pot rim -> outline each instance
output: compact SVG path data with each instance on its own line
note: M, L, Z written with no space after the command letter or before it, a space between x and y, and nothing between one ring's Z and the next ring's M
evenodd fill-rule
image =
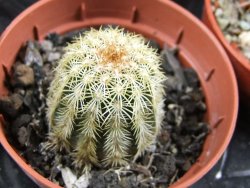
M228 57L220 43L204 24L189 12L175 3L168 0L156 0L168 5L174 9L176 9L179 13L184 15L189 18L192 23L203 30L210 39L215 44L221 55L225 61L225 65L227 69L232 77L232 85L234 89L233 98L234 99L233 103L234 109L233 113L234 115L231 119L232 124L224 141L219 150L209 163L205 164L200 171L184 182L179 183L178 181L171 185L171 188L175 188L179 187L180 188L187 187L191 185L202 177L212 168L222 155L227 147L231 138L233 134L236 123L238 110L238 91L237 87L236 78L231 64ZM14 149L8 142L4 133L4 129L3 120L0 123L0 141L3 146L7 152L33 181L38 182L34 179L37 179L45 185L49 187L56 188L60 188L60 187L40 174L36 171L21 158ZM35 3L22 12L21 14L17 16L5 30L0 37L0 46L2 45L2 41L15 26L20 21L39 7L52 0L43 0Z

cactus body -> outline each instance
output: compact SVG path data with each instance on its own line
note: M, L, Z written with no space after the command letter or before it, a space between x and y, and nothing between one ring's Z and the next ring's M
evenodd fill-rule
M49 138L50 148L54 150L65 150L72 153L72 157L77 168L89 169L93 165L101 165L112 166L125 165L132 156L142 154L144 150L152 144L160 127L163 113L163 89L162 82L166 79L164 75L160 70L160 58L156 51L146 45L143 37L135 34L125 32L121 29L115 29L110 28L97 30L92 29L78 38L66 48L64 57L60 60L55 72L55 77L50 86L48 100L48 110L47 114L49 121L50 129Z

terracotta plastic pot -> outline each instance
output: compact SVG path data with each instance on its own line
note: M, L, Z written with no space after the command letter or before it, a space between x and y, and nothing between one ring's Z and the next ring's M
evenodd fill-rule
M211 132L207 138L204 145L203 151L197 162L191 168L180 180L171 186L173 188L177 187L182 188L190 186L208 172L221 156L230 141L235 126L238 108L238 96L235 76L229 60L221 45L202 23L185 10L172 2L167 0L128 0L124 1L110 0L44 0L35 4L26 10L14 20L1 36L0 43L0 64L10 68L14 61L17 53L24 42L30 39L41 39L49 32L54 32L62 33L79 28L99 25L104 24L117 24L156 40L162 44L166 42L172 46L178 41L180 49L180 57L185 65L193 67L198 73L206 98L206 102L208 107L206 118L211 127ZM27 164L25 162L8 142L4 132L4 125L2 124L0 128L0 140L3 146L10 155L18 164L28 176L32 178L37 184L43 187L59 187L40 175ZM3 85L4 75L2 69L0 71L0 94L6 96L7 92Z
M226 50L230 58L236 73L239 88L240 94L240 96L243 102L249 106L250 106L250 99L249 101L250 95L250 63L248 59L238 50L231 46L224 36L217 22L212 10L211 5L211 0L205 0L205 4L203 14L203 21L211 30L216 36L222 44Z

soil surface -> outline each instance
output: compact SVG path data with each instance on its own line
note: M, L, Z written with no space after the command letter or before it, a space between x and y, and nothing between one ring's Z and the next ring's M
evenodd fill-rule
M165 116L160 133L157 138L157 142L141 157L134 163L131 162L129 166L118 169L104 169L94 168L91 172L92 177L89 183L89 187L101 188L108 187L164 187L168 186L183 176L195 162L201 153L204 141L209 131L208 125L203 118L206 111L205 99L196 73L193 69L182 67L178 59L178 49L169 49L166 45L163 49L154 41L150 40L149 42L152 47L157 48L162 57L163 61L162 67L168 76L166 83ZM72 167L72 161L69 155L62 153L56 157L54 153L44 150L44 145L48 131L48 125L46 117L46 98L49 85L53 78L53 70L64 53L63 48L68 42L72 42L73 38L81 33L83 34L87 29L62 35L54 33L49 34L43 42L33 41L29 41L21 48L10 73L3 66L6 76L5 86L10 90L9 95L0 97L0 113L4 115L6 131L9 141L22 157L37 171L42 175L61 186L65 186L59 166L68 167Z

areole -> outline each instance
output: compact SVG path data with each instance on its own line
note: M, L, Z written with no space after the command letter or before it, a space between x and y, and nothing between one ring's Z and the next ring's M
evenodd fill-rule
M207 138L201 155L198 160L182 178L171 186L173 188L180 187L178 188L188 187L202 177L218 160L226 148L231 138L236 122L238 107L238 98L237 87L234 73L228 58L223 49L213 35L195 18L191 14L172 2L167 0L129 0L125 1L107 0L43 0L33 5L16 18L6 30L1 37L0 44L0 63L10 69L18 51L24 42L30 39L41 39L50 32L64 33L76 29L106 24L114 24L119 25L128 29L142 34L147 37L155 39L162 45L167 42L171 47L178 43L180 50L180 57L184 65L193 67L198 73L206 98L208 109L206 117L211 127L211 132ZM31 178L39 185L43 187L60 187L43 177L29 166L18 154L7 141L4 131L4 125L1 123L0 136L0 140L3 146L10 155L18 164L30 178ZM0 71L0 94L5 96L8 92L4 87L4 76L2 68Z

